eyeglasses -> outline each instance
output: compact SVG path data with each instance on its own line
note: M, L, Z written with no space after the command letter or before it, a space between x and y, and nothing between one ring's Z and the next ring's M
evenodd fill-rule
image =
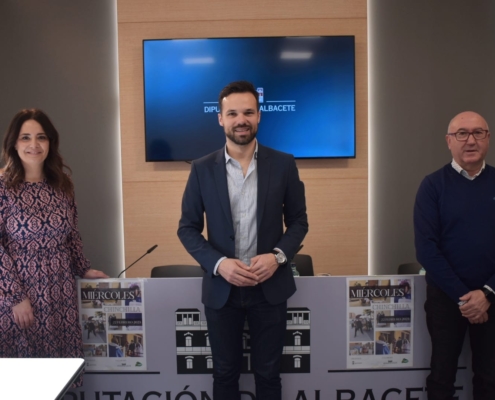
M475 140L482 140L486 138L489 131L484 129L477 129L470 132L466 130L460 130L454 133L447 133L448 136L455 136L456 140L459 141L468 141L470 135L472 135L473 136Z

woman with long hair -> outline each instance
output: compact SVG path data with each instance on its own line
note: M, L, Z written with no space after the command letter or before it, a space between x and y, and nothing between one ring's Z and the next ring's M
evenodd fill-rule
M105 273L90 268L90 262L83 256L81 239L77 226L77 213L70 170L65 164L59 152L59 135L48 116L39 109L25 109L17 113L11 122L3 142L2 154L3 168L0 172L0 357L28 357L55 358L83 357L82 334L78 316L78 304L75 277L91 278L108 278Z

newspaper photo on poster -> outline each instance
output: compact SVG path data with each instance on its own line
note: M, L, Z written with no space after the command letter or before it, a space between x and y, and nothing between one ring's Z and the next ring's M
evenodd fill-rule
M412 351L413 319L414 306L413 299L414 294L413 279L407 277L403 278L382 276L378 277L363 276L359 277L347 278L347 344L347 368L384 368L413 367Z
M143 371L147 370L146 361L146 342L144 325L144 303L143 280L137 279L112 279L90 280L80 279L78 283L79 306L80 322L82 330L84 355L86 362L86 371L106 371L110 370Z

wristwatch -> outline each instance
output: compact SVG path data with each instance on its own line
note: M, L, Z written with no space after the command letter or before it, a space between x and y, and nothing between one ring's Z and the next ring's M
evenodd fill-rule
M485 287L484 287L481 289L487 299L491 304L495 303L495 293L489 289Z
M273 249L272 254L274 254L277 262L279 266L281 265L285 265L287 262L287 258L285 254L283 252L274 250Z

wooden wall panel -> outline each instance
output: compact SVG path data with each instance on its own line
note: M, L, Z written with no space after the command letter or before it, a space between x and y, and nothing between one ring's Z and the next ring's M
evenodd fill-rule
M282 20L293 19L309 20L323 18L337 19L342 18L357 18L366 19L367 9L366 0L259 0L243 2L232 0L184 0L180 1L166 0L118 0L118 19L119 23L182 21L250 20L255 21L259 20L278 19Z
M124 210L124 229L126 264L131 263L156 242L160 247L129 271L128 276L148 276L152 266L170 263L193 263L192 258L185 252L176 236L177 225L180 215L180 202L190 168L189 164L181 162L163 163L145 163L142 58L142 40L158 38L238 37L261 36L338 35L354 35L356 39L356 119L357 157L353 159L323 160L298 160L298 167L306 186L310 231L304 243L304 252L313 255L316 271L334 274L367 274L368 190L367 94L367 50L366 1L324 0L271 2L253 1L249 4L235 1L214 0L207 2L196 0L177 2L165 2L157 0L136 1L118 0L119 30L119 59Z
M185 251L177 236L178 221L180 217L180 206L186 179L189 171L183 174L183 180L174 182L130 182L124 183L123 187L127 205L125 215L124 227L127 257L126 261L129 265L155 243L159 247L130 269L128 276L149 276L151 268L156 265L177 264L197 264Z

